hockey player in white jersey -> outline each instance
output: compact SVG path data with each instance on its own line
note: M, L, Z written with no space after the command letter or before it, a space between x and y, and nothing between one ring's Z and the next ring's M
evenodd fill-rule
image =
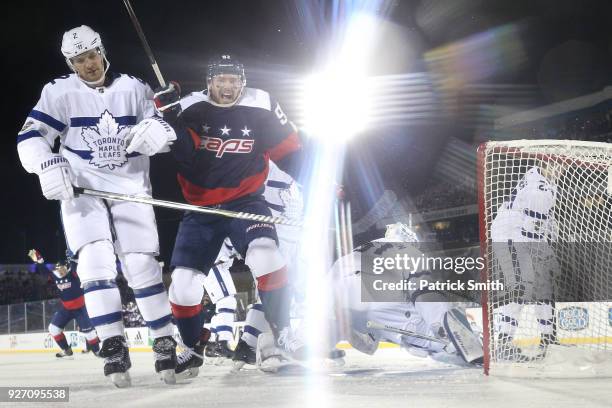
M553 211L556 200L556 186L549 180L555 178L553 165L542 167L531 167L517 184L508 200L499 207L491 226L491 234L493 245L493 255L496 261L496 269L493 273L500 274L506 284L504 292L512 294L512 298L520 301L505 301L494 311L494 322L498 336L496 343L497 355L502 358L523 361L529 359L512 341L519 324L519 317L525 303L530 303L535 312L538 328L541 334L541 348L554 341L554 313L551 299L553 294L550 273L559 267L552 249L548 243L555 240L556 228Z
M373 245L370 243L356 249L335 262L329 274L330 287L332 292L334 308L333 314L335 319L330 322L330 337L327 346L332 350L327 357L343 358L334 348L338 341L346 340L357 350L367 354L374 354L380 341L388 341L399 345L420 356L428 356L448 362L463 363L480 363L483 357L482 346L477 335L473 333L463 311L453 306L440 292L424 292L406 293L411 301L403 302L361 302L361 253ZM404 242L408 244L404 250L413 252L413 257L419 257L423 254L415 247L409 244L418 240L416 234L403 223L388 225L385 237L373 242ZM257 363L260 368L266 371L275 369L279 361L268 362L279 358L267 336L262 335L257 348ZM367 322L374 322L427 336L432 339L424 339L370 327ZM422 279L427 272L419 270L413 276Z
M62 219L69 249L79 257L79 272L90 317L102 342L100 355L105 358L104 373L119 387L129 386L131 382L128 371L131 366L121 315L121 299L116 283L116 254L121 261L124 274L135 295L139 308L148 324L153 342L156 369L166 382L173 383L176 357L170 308L159 265L155 258L159 245L154 213L151 206L137 203L108 201L84 195L75 196L73 186L147 196L151 195L149 176L149 158L142 154L126 154L126 139L132 126L140 121L150 123L146 130L169 139L174 137L172 129L154 116L153 94L147 84L129 75L112 73L100 35L89 27L79 26L63 34L61 51L73 73L59 77L44 86L40 99L28 116L17 138L19 158L26 171L38 175L43 195L50 200L60 200ZM52 150L58 136L60 140L59 153Z

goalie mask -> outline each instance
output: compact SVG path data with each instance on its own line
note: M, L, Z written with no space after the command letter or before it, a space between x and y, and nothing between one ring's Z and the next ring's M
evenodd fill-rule
M236 104L242 95L243 90L246 85L246 79L243 65L239 62L231 58L231 55L222 55L220 58L212 60L208 65L207 76L207 84L209 99L215 105L222 107L230 107Z
M110 66L100 35L88 26L82 25L65 32L62 39L61 51L66 60L66 62L72 71L76 73L79 78L89 86L95 86L104 81L105 75ZM90 51L96 51L102 57L104 69L100 77L95 80L88 80L82 77L82 73L74 66L75 58Z

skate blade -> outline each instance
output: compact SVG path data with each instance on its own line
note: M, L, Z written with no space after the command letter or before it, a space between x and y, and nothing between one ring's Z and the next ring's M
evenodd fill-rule
M187 369L180 373L176 373L175 375L175 379L178 380L184 380L197 377L199 372L199 367L193 367L188 369Z
M174 369L167 369L169 370L164 370L160 371L160 379L166 384L171 385L176 384L176 377Z
M114 373L109 375L110 378L114 385L118 388L126 388L131 386L131 379L129 374L130 373L126 371L125 373Z

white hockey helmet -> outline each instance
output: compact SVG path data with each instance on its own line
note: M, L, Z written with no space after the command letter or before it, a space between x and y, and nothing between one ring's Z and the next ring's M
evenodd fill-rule
M418 238L415 232L409 228L406 224L399 222L387 225L385 235L385 240L389 241L400 242L418 242Z
M100 35L90 27L85 25L82 25L65 32L62 39L61 50L62 53L66 59L67 64L76 74L76 71L70 59L88 51L97 49L104 60L106 66L104 72L105 75L110 66ZM91 82L85 81L81 78L85 82L90 85L94 85Z

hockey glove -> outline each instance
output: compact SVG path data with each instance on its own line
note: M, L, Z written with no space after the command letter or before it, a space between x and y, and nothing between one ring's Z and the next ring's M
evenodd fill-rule
M74 193L72 185L70 166L69 162L62 156L55 154L48 159L44 161L40 164L40 169L38 174L43 195L49 200L66 200L74 198Z
M32 260L33 262L41 264L45 261L44 260L41 254L38 250L34 249L30 249L32 250L29 250L28 255Z
M158 88L154 91L154 103L159 116L163 116L166 121L171 122L175 119L181 111L180 100L180 87L177 82L171 81L166 87Z
M143 120L131 129L129 133L126 137L127 145L126 152L129 153L137 152L149 156L162 152L168 152L172 143L176 140L176 134L173 128L165 121L158 117L154 116Z

